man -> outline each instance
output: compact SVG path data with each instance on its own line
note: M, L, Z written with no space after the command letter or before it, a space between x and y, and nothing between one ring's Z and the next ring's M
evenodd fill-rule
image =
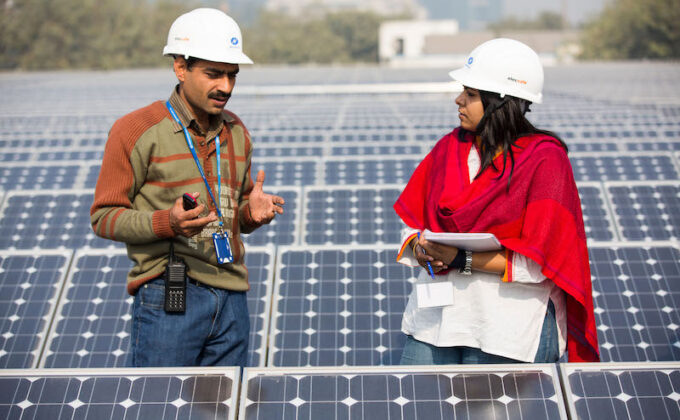
M240 232L248 233L282 213L283 198L263 193L264 172L260 171L254 184L250 176L251 146L249 133L239 118L224 108L233 90L239 65L253 62L243 53L241 33L235 21L219 10L200 8L180 16L171 26L163 53L174 57L174 70L179 82L167 102L159 101L124 116L113 125L107 142L91 212L93 230L101 237L125 242L134 265L128 276L128 292L134 296L131 344L132 366L246 365L249 322L245 293L249 287Z

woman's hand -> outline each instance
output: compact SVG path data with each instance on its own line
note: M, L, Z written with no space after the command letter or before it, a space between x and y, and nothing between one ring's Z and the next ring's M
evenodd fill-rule
M458 252L458 248L451 246L443 245L428 241L421 235L420 239L416 238L412 239L411 243L415 258L422 267L427 269L427 262L430 262L433 270L436 273L445 269L448 268L448 264L452 262Z

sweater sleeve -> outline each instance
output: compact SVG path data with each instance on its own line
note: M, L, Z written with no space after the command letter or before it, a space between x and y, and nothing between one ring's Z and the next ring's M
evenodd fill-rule
M153 211L142 211L134 209L134 198L143 183L148 163L148 157L135 148L136 143L149 125L148 121L140 118L135 118L133 113L117 121L112 128L106 145L101 168L94 194L94 201L90 211L92 228L97 235L104 238L132 244L140 244L152 242L162 238L169 238L175 235L170 226L169 209Z

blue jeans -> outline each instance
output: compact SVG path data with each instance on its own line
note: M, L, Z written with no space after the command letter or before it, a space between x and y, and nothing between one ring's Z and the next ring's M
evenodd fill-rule
M483 352L478 348L462 346L448 347L439 347L419 341L408 334L402 354L400 364L405 365L459 364L485 364L522 363L517 360ZM556 363L560 357L559 350L559 334L555 318L555 310L553 302L549 300L548 306L541 333L539 346L533 363Z
M245 292L236 292L187 282L186 313L165 313L164 308L164 297L165 287L163 278L156 278L143 285L134 297L131 345L131 365L137 367L166 366L245 366L247 358L248 341L250 326Z

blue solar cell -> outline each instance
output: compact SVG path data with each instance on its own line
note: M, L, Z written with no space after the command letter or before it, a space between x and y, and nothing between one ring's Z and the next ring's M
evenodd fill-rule
M312 185L317 182L317 178L319 158L297 158L293 160L273 160L269 159L257 160L253 159L251 167L251 173L254 178L259 170L264 170L266 174L265 186L297 186Z
M48 368L120 367L129 365L130 325L133 299L126 291L126 276L132 264L123 250L92 250L78 252L73 263L75 269L69 279L68 285L57 312L58 316L52 328L41 365ZM246 262L249 272L250 291L247 296L251 327L248 355L248 366L257 366L264 363L264 349L268 327L269 299L271 287L274 249L258 248L249 248L246 254Z
M608 212L605 197L602 191L600 184L587 184L581 183L578 186L587 238L592 241L607 241L616 240L615 232L611 217Z
M680 300L680 251L674 246L641 247L638 243L623 243L610 247L590 246L590 257L596 320L601 358L603 362L650 361L680 361L680 309L677 304Z
M71 256L71 251L38 251L12 252L0 251L0 368L31 368L36 367L38 359L55 305Z
M394 155L402 155L406 154L419 155L422 153L422 148L420 144L402 145L395 143L386 143L379 145L357 145L335 146L331 149L331 156L362 156L366 155L373 156L384 156L388 157Z
M177 368L169 372L150 371L145 369L125 370L118 369L96 372L83 371L74 376L73 372L40 370L29 372L0 372L0 413L6 420L30 419L88 419L92 420L107 419L231 419L235 419L239 376L238 371L233 368L212 369L190 368Z
M392 208L401 192L401 187L372 187L360 188L330 187L306 188L304 220L302 224L304 228L303 243L310 244L395 244L400 242L400 232L403 225L399 218Z
M647 184L639 183L607 183L606 187L612 204L615 220L618 225L620 233L625 240L677 240L680 236L680 181L669 183L653 183Z
M245 374L240 411L248 419L281 418L289 419L304 418L420 419L480 419L485 418L540 419L566 419L566 413L561 401L562 396L556 372L550 369L497 369L493 372L480 368L441 367L437 369L420 366L418 370L401 367L387 368L366 367L359 371L350 369L258 370L249 369Z
M575 180L582 181L654 180L678 179L680 177L671 157L666 155L630 155L626 156L619 154L615 156L576 156L572 154L570 158L574 172Z
M269 244L282 245L295 245L299 244L299 238L302 195L301 188L265 188L267 193L278 195L284 198L285 202L284 207L284 213L276 216L270 224L262 226L252 233L242 236L245 243L251 246L257 246Z
M0 161L5 162L26 162L31 160L31 152L17 152L3 151L0 155Z
M73 150L55 151L41 152L38 156L38 160L43 161L68 160L101 160L103 156L103 149L98 149L96 150Z
M90 224L89 210L93 200L93 194L89 191L57 191L47 193L26 191L9 193L4 201L0 213L0 248L30 249L36 247L45 249L56 248L78 249L88 247L123 247L121 243L100 238L95 235Z
M410 155L399 157L389 157L378 159L358 159L330 158L325 161L325 173L324 177L326 185L371 184L399 184L408 182L413 172L422 159L422 156L417 156Z
M639 419L671 420L680 418L680 407L677 402L680 394L680 365L676 363L658 363L632 366L623 364L612 363L610 364L592 364L591 366L563 364L562 368L569 410L572 418L577 418L585 420L606 419L628 420Z
M268 366L308 366L369 365L396 364L400 357L404 339L401 329L401 319L415 274L414 269L396 263L397 247L386 248L354 246L351 250L326 247L305 249L291 248L280 248L275 289L278 297L274 302Z
M66 164L55 166L47 166L43 164L37 165L26 164L18 166L6 166L0 169L0 188L7 191L14 190L26 190L39 189L44 190L73 188L77 181L82 167L78 164Z
M323 156L323 147L316 147L302 146L294 147L290 145L285 146L277 147L255 147L253 150L253 156L256 160L257 158L286 157L311 156L317 157Z

